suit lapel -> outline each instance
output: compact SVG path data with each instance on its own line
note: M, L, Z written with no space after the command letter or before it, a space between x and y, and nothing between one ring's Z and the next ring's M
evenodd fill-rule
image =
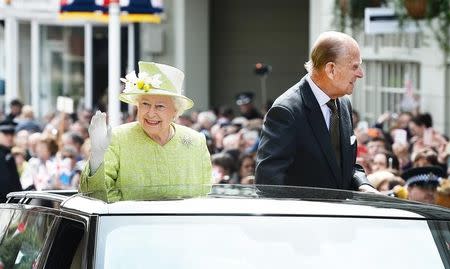
M340 187L341 176L339 172L337 161L334 157L334 152L332 148L329 131L328 132L323 114L315 97L308 83L304 77L300 86L300 91L303 101L307 108L306 110L306 114L309 124L324 155L328 162L334 176L336 187Z

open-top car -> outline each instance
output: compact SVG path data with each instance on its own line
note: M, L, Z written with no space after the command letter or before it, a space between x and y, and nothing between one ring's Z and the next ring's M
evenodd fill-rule
M213 186L208 197L185 199L150 201L122 201L109 204L85 195L44 192L25 192L9 193L7 202L0 205L0 259L4 268L234 268L405 268L450 268L450 210L441 207L411 202L381 195L324 189L289 187L225 185Z

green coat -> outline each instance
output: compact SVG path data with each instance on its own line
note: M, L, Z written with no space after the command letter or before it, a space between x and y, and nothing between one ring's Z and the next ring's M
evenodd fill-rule
M211 181L211 162L204 135L182 125L173 124L175 131L174 137L163 146L158 144L148 137L137 121L119 126L113 130L111 142L105 154L103 163L91 177L88 161L81 176L80 191L88 195L110 202L122 200L137 200L174 199L186 197L204 196L210 191Z

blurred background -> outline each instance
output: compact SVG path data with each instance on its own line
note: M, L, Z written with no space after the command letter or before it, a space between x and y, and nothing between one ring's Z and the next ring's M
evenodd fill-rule
M375 121L380 114L388 110L394 113L417 109L432 111L435 129L448 133L450 129L448 38L449 27L440 13L448 12L449 1L437 0L367 0L363 1L341 0L302 1L288 0L249 0L245 1L229 0L166 0L150 1L129 0L120 2L122 14L153 15L150 19L145 16L123 19L120 25L120 53L114 57L120 58L120 77L135 69L138 60L166 63L185 70L185 94L195 100L197 111L229 104L237 111L233 98L242 91L253 92L255 105L262 109L306 73L303 64L307 60L311 43L323 30L341 30L353 35L361 45L366 78L358 83L352 101L361 118L368 121ZM6 114L9 100L17 98L32 106L38 119L54 111L57 96L67 96L73 98L76 108L107 109L108 73L108 0L0 0L0 106ZM365 21L364 12L367 7L392 10L394 15L384 12ZM265 74L255 74L255 63L270 64L271 70ZM125 112L129 109L122 103L120 110Z

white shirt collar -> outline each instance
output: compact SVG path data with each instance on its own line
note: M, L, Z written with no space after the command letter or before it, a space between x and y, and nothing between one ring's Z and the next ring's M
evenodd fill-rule
M306 79L310 86L314 95L318 102L320 107L321 107L327 103L331 98L320 89L314 82L311 78L309 74L306 77Z

